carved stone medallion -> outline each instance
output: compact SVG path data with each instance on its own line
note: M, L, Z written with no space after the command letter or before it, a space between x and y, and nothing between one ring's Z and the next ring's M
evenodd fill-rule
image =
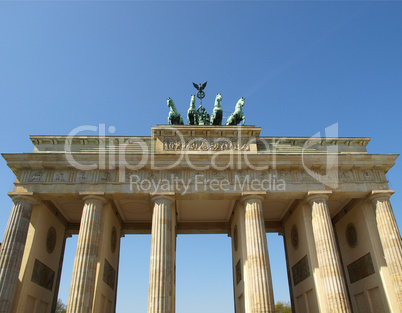
M111 250L113 254L116 250L117 242L117 235L116 228L114 227L112 228L111 237Z
M235 225L234 230L233 239L235 252L236 251L238 250L238 234L237 225Z
M296 249L298 248L299 240L298 232L297 227L296 225L293 225L291 231L291 242L294 249Z
M46 249L49 254L51 254L54 250L56 243L57 238L57 234L55 229L54 227L50 227L48 230L47 234L46 243Z
M352 248L356 247L357 243L357 232L355 227L354 224L351 223L347 225L346 230L346 238L348 245Z

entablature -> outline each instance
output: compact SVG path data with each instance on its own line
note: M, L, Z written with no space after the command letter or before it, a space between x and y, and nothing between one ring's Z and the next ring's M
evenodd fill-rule
M223 152L261 154L273 154L283 153L287 154L336 153L366 153L366 147L371 138L363 137L260 137L261 128L253 126L221 126L159 125L151 128L152 136L108 136L104 135L92 136L30 136L35 153L56 153L111 154L123 153L128 154L169 154L173 153L206 154L213 152Z

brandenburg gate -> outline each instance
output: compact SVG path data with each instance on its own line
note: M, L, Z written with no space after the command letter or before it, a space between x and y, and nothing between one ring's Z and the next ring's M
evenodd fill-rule
M231 237L234 296L234 312L239 313L275 312L273 290L266 232L276 232L284 237L289 286L293 312L358 312L363 313L402 312L402 242L390 202L394 190L389 190L386 174L394 165L397 155L368 154L366 148L370 138L310 137L260 137L260 127L249 126L181 125L160 125L152 128L152 135L148 137L86 136L31 136L33 153L3 154L8 166L16 175L15 188L9 195L14 202L1 246L0 261L0 313L55 312L66 240L71 234L79 234L67 309L68 313L92 313L115 312L119 263L120 237L130 234L151 234L148 313L175 313L175 266L176 238L178 234L227 234Z

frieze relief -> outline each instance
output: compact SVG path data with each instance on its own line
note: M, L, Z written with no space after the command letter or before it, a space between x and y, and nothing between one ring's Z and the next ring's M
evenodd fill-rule
M152 181L159 182L161 180L160 173L161 172L148 171L150 172L146 172L146 175L147 179Z
M32 171L29 180L29 182L42 182L44 181L45 173L43 170L35 170L37 171Z
M353 172L349 170L341 170L340 173L340 180L344 182L349 182L354 181Z
M352 169L352 172L354 177L354 181L361 182L359 181L363 181L363 176L362 171L354 169L353 171Z
M163 176L163 179L175 179L173 180L180 179L185 179L184 175L189 173L191 172L177 171L170 171L166 173L168 174L164 173L166 176Z
M282 170L280 170L278 174L277 172L277 176L281 179L285 179L283 180L288 181L292 179L292 177L291 172Z
M240 170L236 172L235 172L232 178L232 180L236 180L236 178L241 181L245 181L244 180L249 178L250 176L248 171L246 170Z
M135 175L137 172L138 174L138 171L128 170L126 170L125 173L125 182L130 182L131 177Z
M304 182L310 182L314 181L314 178L310 175L304 170L301 170L300 173L300 180Z
M92 172L88 171L79 171L76 176L76 182L81 183L93 182L92 181Z
M212 180L217 180L219 181L229 179L229 177L227 171L210 171L209 174L210 172L209 178Z
M204 177L206 173L204 173L200 171L195 171L197 172L191 172L189 176L189 180L188 181L192 183L196 183L197 182L199 178Z
M187 138L165 137L163 140L163 150L166 151L250 151L250 143L251 143L249 139L227 138Z
M363 170L363 177L364 181L375 181L375 177L374 176L373 171L369 170L365 170L364 172Z
M107 171L102 171L99 176L98 181L101 182L111 182L111 172Z
M59 183L68 182L68 173L65 171L61 172L55 172L53 177L53 181Z
M127 170L123 173L116 170L85 171L81 170L72 171L70 170L27 170L22 172L21 179L21 183L130 183L134 177L135 181L146 180L157 182L163 180L178 180L193 183L198 179L216 180L218 181L227 180L231 182L249 180L279 180L288 183L313 183L330 181L337 176L340 183L374 183L378 184L378 189L387 189L387 182L385 174L378 170L340 170L338 173L334 171L326 173L325 171L316 169L309 173L303 169L281 170L275 169L261 170L261 171L249 169L239 170L230 170L232 169L218 170L211 169L205 170L148 170L144 169L136 170Z

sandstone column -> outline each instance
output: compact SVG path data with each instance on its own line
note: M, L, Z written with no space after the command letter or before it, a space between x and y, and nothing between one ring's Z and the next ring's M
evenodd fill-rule
M6 229L1 247L0 256L0 313L10 313L17 284L23 255L33 206L36 201L32 196L16 196L12 198L14 203L13 205Z
M85 204L83 209L75 258L71 284L67 309L67 313L88 313L92 312L93 301L96 276L96 270L98 253L102 211L103 204L107 201L102 196L88 195L83 198Z
M314 239L324 294L327 306L327 312L334 312L338 313L345 312L351 312L351 309L347 293L346 284L342 272L339 255L337 250L333 228L326 201L331 193L331 191L319 191L315 192L308 192L307 201L311 204L312 212L312 224Z
M390 273L392 277L395 290L401 311L402 311L402 244L401 237L395 218L389 199L394 192L390 190L377 190L372 192L369 198L372 202L374 208L380 240L382 245L385 257Z
M148 298L148 313L175 313L175 243L176 233L175 229L176 221L176 217L173 205L174 197L169 194L159 194L151 198L154 204L152 222L151 254L150 261L149 295Z
M247 277L248 303L247 307L250 313L275 313L275 306L273 294L272 280L271 276L266 235L265 226L262 208L262 195L256 194L246 195L243 198L245 210L245 231L246 243Z

